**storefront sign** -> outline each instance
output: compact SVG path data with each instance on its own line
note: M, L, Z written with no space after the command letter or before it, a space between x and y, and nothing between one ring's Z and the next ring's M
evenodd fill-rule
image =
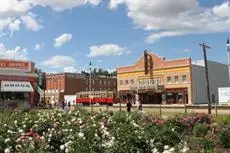
M7 60L0 60L0 71L1 69L4 70L13 70L22 71L27 71L25 72L30 71L32 70L32 63L30 62L19 61Z
M219 102L220 105L230 105L230 87L225 87L221 88L218 88Z
M1 81L1 92L34 92L34 90L30 82L26 82L12 81Z

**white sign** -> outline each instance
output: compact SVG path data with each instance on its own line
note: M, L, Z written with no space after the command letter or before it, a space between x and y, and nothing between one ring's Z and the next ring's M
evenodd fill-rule
M34 90L31 84L29 83L31 82L27 82L11 81L1 81L1 92L34 92Z
M221 87L223 88L218 88L219 102L220 105L230 105L230 87Z

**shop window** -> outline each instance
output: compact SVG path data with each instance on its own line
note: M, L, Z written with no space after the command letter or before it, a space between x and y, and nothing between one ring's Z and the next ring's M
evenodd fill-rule
M172 83L172 78L173 77L169 76L167 78L167 83Z
M179 77L178 76L174 76L174 82L177 83L179 82Z
M182 82L187 82L187 76L186 75L182 75Z
M120 80L120 85L123 85L123 80Z

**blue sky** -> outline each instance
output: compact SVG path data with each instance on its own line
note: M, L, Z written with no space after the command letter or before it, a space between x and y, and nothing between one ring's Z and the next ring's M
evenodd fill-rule
M199 43L206 42L212 49L208 50L208 59L225 63L227 63L226 38L230 36L230 6L229 1L213 0L154 0L68 0L70 1L62 0L5 0L0 2L0 54L2 58L10 58L35 61L36 66L48 72L74 72L86 69L91 58L94 67L99 67L112 70L119 66L133 64L143 53L145 49L153 52L168 59L173 59L186 57L190 57L194 60L203 58Z

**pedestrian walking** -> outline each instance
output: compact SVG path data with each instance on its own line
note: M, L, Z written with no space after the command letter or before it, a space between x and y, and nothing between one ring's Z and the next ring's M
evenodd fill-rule
M131 110L132 105L130 101L128 99L127 106L127 112L130 112Z

